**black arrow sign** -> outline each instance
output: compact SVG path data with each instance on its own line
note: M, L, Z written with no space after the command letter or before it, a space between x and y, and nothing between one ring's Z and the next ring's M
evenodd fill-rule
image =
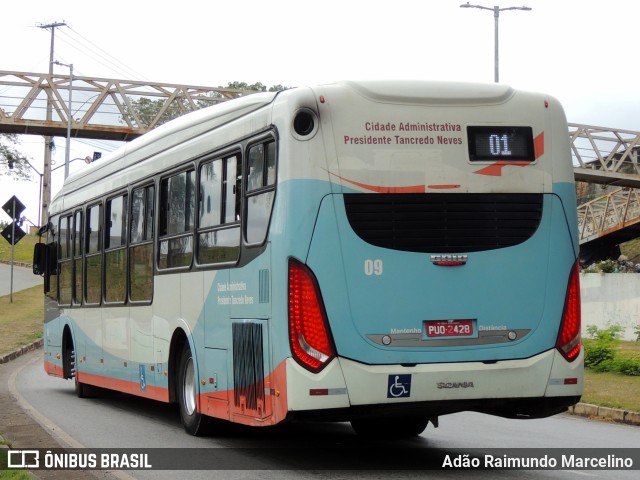
M1 208L14 220L18 219L23 211L27 208L22 203L14 194Z

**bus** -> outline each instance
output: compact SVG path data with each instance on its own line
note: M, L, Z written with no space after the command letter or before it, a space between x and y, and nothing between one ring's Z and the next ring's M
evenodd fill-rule
M50 375L74 380L77 396L89 396L99 387L177 404L185 431L195 436L228 422L267 427L291 420L349 421L358 434L413 437L445 415L468 410L508 418L540 418L556 414L579 401L583 388L576 198L566 119L559 101L549 96L516 90L506 85L410 81L346 81L276 92L251 94L185 115L155 129L69 177L53 201L34 256L34 272L45 276L44 369Z

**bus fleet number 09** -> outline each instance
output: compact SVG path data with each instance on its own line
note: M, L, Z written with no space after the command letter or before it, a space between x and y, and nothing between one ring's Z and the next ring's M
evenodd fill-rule
M379 276L383 274L383 261L380 259L366 259L364 263L364 271L365 275L369 276L374 275Z

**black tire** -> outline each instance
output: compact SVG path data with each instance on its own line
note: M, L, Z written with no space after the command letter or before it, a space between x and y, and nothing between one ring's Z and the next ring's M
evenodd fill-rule
M373 418L363 418L350 420L352 427L358 435L377 438L402 438L419 436L426 428L430 419L426 418L411 416L403 416L401 417Z
M75 391L77 397L80 398L89 398L93 396L90 386L86 384L82 383L77 380L77 375L74 375Z
M65 332L66 340L64 343L64 348L63 369L65 378L73 378L74 382L74 387L75 393L78 398L86 398L93 396L92 391L89 386L78 381L77 374L77 360L74 343L69 332Z
M185 343L179 360L177 374L177 394L181 420L185 431L191 435L198 436L205 434L207 429L207 418L197 411L197 402L198 388L193 359L188 343Z

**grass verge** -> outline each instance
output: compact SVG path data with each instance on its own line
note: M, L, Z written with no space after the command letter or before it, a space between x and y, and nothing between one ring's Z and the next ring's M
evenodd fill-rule
M9 295L0 297L0 351L0 356L9 353L36 340L42 336L44 309L43 290L42 286L36 286L32 288L13 293L13 303L10 303Z
M640 377L634 376L628 376L616 373L605 372L601 373L585 369L585 391L581 401L585 403L614 408L618 408L626 410L640 412Z
M27 472L23 470L7 470L8 462L8 449L2 447L12 447L6 442L0 442L0 480L30 480L35 478Z
M34 246L38 241L38 235L25 235L14 247L14 261L24 263L31 264L33 260L33 254ZM0 239L0 260L4 261L8 263L11 259L11 245L3 239Z

